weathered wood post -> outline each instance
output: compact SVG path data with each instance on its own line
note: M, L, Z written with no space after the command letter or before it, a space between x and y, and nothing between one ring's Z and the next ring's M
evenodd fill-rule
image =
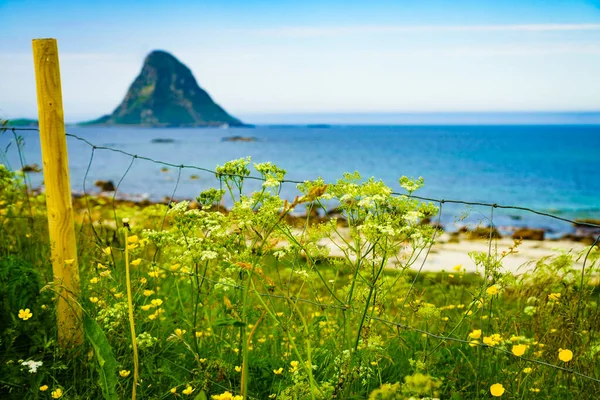
M57 41L53 39L34 39L32 43L36 81L40 136L47 208L53 272L56 289L59 295L57 309L58 343L63 348L81 344L83 340L83 331L80 308L76 302L80 287L72 202L65 131Z

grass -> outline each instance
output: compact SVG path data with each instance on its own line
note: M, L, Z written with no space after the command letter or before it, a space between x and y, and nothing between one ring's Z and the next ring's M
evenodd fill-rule
M383 184L349 175L329 186L317 180L300 188L303 194L291 204L278 198L276 185L244 197L242 187L247 163L239 160L219 170L236 205L228 212L201 210L182 201L170 209L165 205L141 206L93 197L75 199L81 286L78 304L85 316L86 342L78 348L62 349L56 345L55 301L43 196L25 198L24 189L6 169L0 177L0 355L0 393L3 398L129 398L158 399L178 398L205 399L407 399L411 398L482 399L497 397L509 399L596 399L600 394L598 291L593 283L597 270L598 248L591 249L585 273L572 269L573 260L586 254L561 253L539 261L532 272L517 277L503 271L502 260L518 250L518 244L502 253L472 254L480 274L467 274L462 266L448 265L445 273L416 273L412 266L417 253L428 249L436 233L432 227L418 224L418 219L436 212L431 206L405 198L392 198ZM291 223L287 215L297 206L319 207L322 198L329 195L342 202L349 227L341 228L333 221ZM347 257L331 258L320 242L333 236L342 247ZM262 164L256 169L272 182L282 178L281 171ZM197 199L206 206L218 201L224 193L210 190ZM42 361L34 373L22 362ZM138 386L134 386L136 358L140 358ZM399 268L386 267L400 251ZM19 311L29 308L32 318L19 319ZM418 189L419 182L403 181L410 191Z

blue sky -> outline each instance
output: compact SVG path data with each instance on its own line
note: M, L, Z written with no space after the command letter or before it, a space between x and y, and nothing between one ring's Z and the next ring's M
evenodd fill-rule
M91 6L83 1L0 0L0 117L35 117L37 113L31 51L32 38L55 37L59 42L66 119L71 122L94 118L114 110L140 69L144 56L153 49L167 49L192 69L198 81L227 111L247 119L259 114L508 111L600 111L600 1L482 1L349 1L253 1L103 1Z

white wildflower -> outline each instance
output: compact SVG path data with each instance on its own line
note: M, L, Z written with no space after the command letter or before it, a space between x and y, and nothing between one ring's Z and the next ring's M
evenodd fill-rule
M29 372L32 373L36 373L38 368L42 366L44 362L40 361L36 361L31 360L27 361L24 361L20 364L29 368Z

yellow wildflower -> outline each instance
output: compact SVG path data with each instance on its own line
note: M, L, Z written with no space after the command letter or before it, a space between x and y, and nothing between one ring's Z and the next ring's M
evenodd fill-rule
M186 330L183 330L179 328L176 328L174 331L177 336L183 336L186 332Z
M513 345L512 349L512 353L516 356L521 356L526 352L527 348L527 346L523 344L519 344L517 345Z
M298 371L299 361L295 361L295 360L290 362L291 368L289 368L289 371L293 373L297 371Z
M494 346L498 344L502 341L502 337L498 334L492 334L491 336L485 337L483 339L483 343L489 346Z
M505 389L502 384L498 383L494 384L490 387L490 392L494 397L498 397L502 396L505 391Z
M39 390L42 391L47 391L49 387L47 386L49 385L44 385L40 386Z
M573 354L571 350L561 348L560 350L559 348L559 352L558 356L561 361L565 362L569 362L573 358Z
M240 366L235 366L234 368L236 372L240 372L242 371L242 367Z
M138 258L134 260L129 263L134 266L138 266L142 261L142 259L140 258Z
M135 243L139 241L139 239L137 235L132 235L127 238L127 242L130 243Z
M283 367L281 367L278 369L273 370L274 374L279 375L281 375L283 371Z
M553 301L559 301L561 296L561 293L552 293L548 295L548 300Z
M98 297L90 297L89 299L91 303L97 303L99 301Z
M109 267L107 267L101 263L98 263L97 266L99 269L106 269Z
M483 330L477 329L475 330L473 330L468 336L472 339L479 339L481 337L482 331Z
M134 244L128 244L127 247L128 250L132 250L137 248L138 246L138 244L136 243L132 243Z
M478 346L479 345L479 341L477 340L472 340L469 342L469 346L474 347Z
M153 299L151 302L151 304L155 306L159 306L163 304L163 300L159 299Z
M88 281L92 284L94 284L98 283L100 279L98 277L94 277L92 278Z
M239 395L233 395L231 392L227 391L223 393L218 395L212 395L212 399L215 400L243 400L243 396Z
M179 269L180 268L180 264L178 263L173 265L170 268L171 271L175 271Z
M174 387L170 389L170 391L173 395L174 394L177 392L177 387Z
M119 373L120 376L122 377L126 377L130 375L130 371L128 370L121 370Z
M154 290L144 290L143 293L144 296L148 297L154 294L155 293Z
M452 269L456 272L460 272L461 271L463 266L461 265L463 264L459 264L455 265Z
M200 363L206 363L207 359L205 358L201 358L199 359Z
M31 318L33 315L29 308L25 308L27 309L20 309L18 315L19 318L25 321Z
M491 285L486 289L486 293L489 295L495 295L499 293L499 289L497 285Z
M103 249L103 250L106 255L111 255L111 248L110 246Z
M523 373L528 374L532 372L534 370L530 367L527 367L523 369Z
M188 395L192 394L194 390L189 384L182 392L183 394Z
M62 397L63 393L61 388L57 388L57 389L52 391L51 393L51 397L54 399L58 399L58 398Z

